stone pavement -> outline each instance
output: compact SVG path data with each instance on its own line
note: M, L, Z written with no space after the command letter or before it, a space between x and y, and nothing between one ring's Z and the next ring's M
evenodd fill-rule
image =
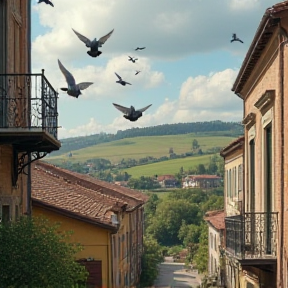
M201 278L198 274L196 270L192 270L187 271L184 267L183 263L173 263L173 257L165 257L165 261L159 265L159 273L157 278L154 283L154 287L160 288L195 288L201 284Z

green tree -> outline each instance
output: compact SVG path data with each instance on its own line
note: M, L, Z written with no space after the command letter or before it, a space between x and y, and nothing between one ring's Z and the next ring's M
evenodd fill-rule
M198 175L205 174L206 173L206 169L204 165L205 164L199 164L198 166L197 164L196 170Z
M158 244L156 240L151 237L150 237L145 236L143 244L144 248L144 252L142 256L142 270L140 278L140 285L141 287L145 287L152 286L154 281L157 277L158 273L158 264L162 262L164 259L161 246Z
M75 261L75 253L81 250L80 244L74 244L69 241L71 233L59 232L59 225L52 224L43 218L30 218L23 217L19 221L0 225L0 287L30 287L34 288L39 287L48 288L53 287L70 288L75 284L84 283L87 277L86 268Z
M201 232L200 226L198 225L193 224L187 225L185 221L182 221L182 224L179 230L178 237L179 239L183 241L183 244L188 248L190 243L196 244L199 243L199 240Z
M198 143L197 139L194 139L192 143L192 150L198 149L200 147Z

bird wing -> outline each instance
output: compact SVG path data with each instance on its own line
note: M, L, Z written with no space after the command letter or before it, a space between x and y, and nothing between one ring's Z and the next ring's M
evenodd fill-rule
M239 39L240 42L243 43L245 43L243 41Z
M48 5L49 4L53 7L54 7L53 3L50 1L48 1Z
M125 114L129 114L131 109L127 107L122 106L114 103L112 103L116 109L117 109L123 113Z
M133 85L130 83L125 81L126 84Z
M72 29L74 32L78 37L81 41L85 43L87 47L91 47L91 40L84 36L78 32L76 31L72 28Z
M233 38L236 38L236 34L234 32L232 35Z
M128 56L130 61L131 60L134 59L130 56Z
M119 80L123 80L122 79L116 72L114 72L116 76L117 76Z
M82 82L76 85L78 86L80 90L83 90L87 88L94 83L92 82Z
M99 43L103 45L111 35L113 33L114 29L111 31L106 35L101 37L98 41Z
M149 105L141 109L138 109L138 111L143 112L149 108L152 104Z
M75 85L75 80L73 76L63 65L58 58L58 64L61 71L65 77L66 79L67 84L71 86Z

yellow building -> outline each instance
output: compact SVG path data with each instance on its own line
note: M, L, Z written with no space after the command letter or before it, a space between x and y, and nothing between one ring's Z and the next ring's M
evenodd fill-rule
M61 145L57 138L57 94L44 75L44 72L37 74L31 74L31 41L30 37L31 13L31 0L0 0L0 7L0 220L5 221L13 220L24 214L30 214L31 187L30 182L30 164L33 159L38 159L54 150L58 150Z
M98 180L92 177L63 169L41 162L37 162L32 171L32 194L33 216L43 215L53 221L61 223L61 229L74 231L71 240L82 244L84 249L75 257L86 266L89 273L88 284L92 287L131 287L137 285L141 271L141 259L143 243L143 226L144 222L143 211L143 205L148 199L146 195L134 190Z

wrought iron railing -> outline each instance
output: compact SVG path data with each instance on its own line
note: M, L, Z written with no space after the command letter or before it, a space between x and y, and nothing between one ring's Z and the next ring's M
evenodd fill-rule
M237 257L243 259L255 259L276 258L277 246L278 220L278 212L256 212L254 213L243 213L245 214L225 218L226 240L226 250L228 251Z
M0 128L23 128L30 129L37 128L50 134L57 140L58 115L57 108L57 102L58 94L44 75L44 70L42 70L42 74L0 74Z

